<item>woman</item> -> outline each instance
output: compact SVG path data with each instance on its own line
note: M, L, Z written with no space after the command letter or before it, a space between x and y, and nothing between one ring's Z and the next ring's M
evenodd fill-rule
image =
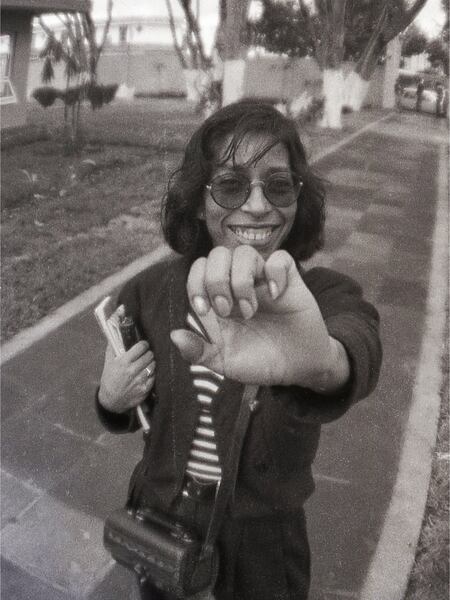
M354 402L368 395L376 386L381 360L377 311L363 299L359 285L346 276L321 267L305 271L300 264L322 246L324 218L324 192L321 182L311 173L295 124L269 105L244 100L221 109L202 124L187 145L183 162L170 184L163 210L163 229L166 240L180 256L151 267L126 285L118 300L135 319L143 340L117 359L108 348L97 400L98 415L111 431L133 431L137 426L133 408L143 402L151 416L152 435L132 484L139 478L137 505L148 505L177 515L204 536L216 488L227 454L244 384L260 385L241 458L235 491L217 541L220 554L220 571L214 591L215 599L307 599L311 566L302 504L313 491L311 465L317 450L321 424L339 418ZM170 598L148 584L141 586L142 598Z

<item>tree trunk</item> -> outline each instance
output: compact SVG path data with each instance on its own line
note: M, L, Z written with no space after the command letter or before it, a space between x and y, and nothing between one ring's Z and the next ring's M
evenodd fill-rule
M183 69L184 76L186 85L187 98L186 99L197 104L200 100L200 87L199 83L201 79L202 75L202 71L199 69Z
M364 79L359 73L353 70L345 77L343 105L353 111L359 111L361 110L369 88L369 80Z
M224 31L224 55L225 59L224 64L223 86L222 103L224 106L242 98L244 91L245 59L247 51L246 41L243 37L247 16L249 0L227 0L226 5L226 15Z
M342 68L337 69L325 68L323 71L323 92L324 100L323 117L321 122L321 126L336 129L342 129L342 124L341 115L343 104L343 100L344 78Z
M246 64L244 59L235 59L233 60L226 60L224 64L223 93L222 102L224 106L240 99L244 96L244 81Z

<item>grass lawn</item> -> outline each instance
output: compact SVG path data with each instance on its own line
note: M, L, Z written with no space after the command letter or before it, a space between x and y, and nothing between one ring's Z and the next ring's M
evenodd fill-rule
M89 143L79 157L64 156L58 134L62 113L58 107L46 110L39 107L31 107L29 119L34 126L28 144L22 133L16 144L12 134L5 139L2 156L2 341L10 337L102 279L160 244L159 208L168 177L179 161L184 142L200 120L186 103L167 100L163 111L160 103L138 102L132 105L116 103L95 113L85 108L84 126Z
M449 474L450 466L449 423L449 350L448 341L443 365L444 375L444 381L442 389L442 405L436 447L434 452L431 479L421 533L416 553L414 568L410 580L407 593L404 600L444 600L449 598Z

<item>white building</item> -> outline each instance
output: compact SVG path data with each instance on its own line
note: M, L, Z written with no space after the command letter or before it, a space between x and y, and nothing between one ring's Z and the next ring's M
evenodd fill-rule
M162 16L113 16L110 25L107 39L108 45L116 46L121 44L144 45L153 44L157 46L173 46L173 40L168 17ZM47 35L40 25L38 20L34 20L32 47L34 53L38 54L45 44ZM45 22L59 40L66 29L61 21L53 19ZM105 18L95 19L97 42L101 41L106 22ZM183 18L177 17L175 21L177 35L181 41L185 28Z

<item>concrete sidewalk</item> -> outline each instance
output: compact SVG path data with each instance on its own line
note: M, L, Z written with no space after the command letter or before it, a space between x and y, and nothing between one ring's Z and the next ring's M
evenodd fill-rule
M326 249L312 261L350 274L361 283L369 300L373 301L381 313L385 361L378 390L337 422L324 427L320 453L315 466L317 490L307 506L313 561L313 582L311 600L357 599L367 592L367 577L377 578L378 600L394 600L394 596L384 594L382 569L373 567L386 517L399 489L395 486L414 395L417 371L425 359L433 369L437 357L420 355L423 341L428 334L427 303L435 218L439 200L438 171L445 168L446 122L414 114L397 114L320 161L317 167L330 182ZM141 435L113 436L104 432L95 417L92 398L101 370L104 345L89 307L4 364L2 370L2 593L7 600L137 599L131 576L112 562L102 547L103 518L112 510L123 504L130 471L138 459L142 445ZM423 476L418 501L426 495L427 479ZM404 548L411 555L415 548Z

